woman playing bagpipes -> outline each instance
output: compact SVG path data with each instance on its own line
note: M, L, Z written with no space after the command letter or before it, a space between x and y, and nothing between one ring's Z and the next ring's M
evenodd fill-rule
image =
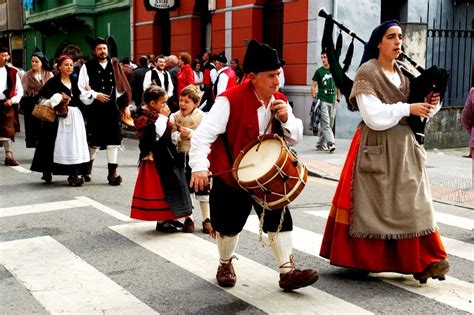
M360 67L356 75L349 100L360 112L363 120L357 128L350 148L332 204L330 214L326 225L320 255L329 259L331 264L370 272L382 272L389 271L412 275L421 283L426 283L428 278L444 280L449 268L447 257L437 226L433 218L433 203L425 168L426 151L418 144L412 131L407 123L407 119L410 114L426 118L430 116L433 109L440 101L440 93L430 93L421 103L408 103L409 91L409 80L401 71L396 61L401 52L403 35L399 23L393 20L384 23L375 28L365 48Z

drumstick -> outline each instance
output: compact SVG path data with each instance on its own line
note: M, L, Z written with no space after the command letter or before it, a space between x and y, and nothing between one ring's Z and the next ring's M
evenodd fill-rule
M207 177L212 177L217 176L230 172L232 172L234 169L233 168L231 169L217 173L210 175ZM239 170L254 166L256 165L253 163L249 163L251 164L248 164L238 167Z

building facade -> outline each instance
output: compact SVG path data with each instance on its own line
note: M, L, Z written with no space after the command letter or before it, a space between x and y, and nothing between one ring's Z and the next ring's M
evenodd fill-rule
M0 46L10 48L11 57L11 61L15 66L22 67L23 65L23 56L24 42L22 34L23 25L21 0L0 0Z
M390 19L397 19L401 21L407 36L406 51L416 60L423 65L431 65L439 62L431 53L436 50L455 55L460 51L463 69L467 68L462 75L464 79L456 87L457 93L454 97L454 85L450 85L452 96L446 101L458 106L472 84L472 21L474 14L474 7L469 6L470 1L464 0L453 1L443 0L302 0L295 1L275 0L201 0L177 1L133 0L132 25L132 48L134 60L144 54L176 54L185 51L196 57L206 50L216 53L224 51L228 59L235 58L243 59L247 43L252 39L265 42L277 49L284 60L285 86L283 90L288 96L294 107L295 114L305 122L305 133L310 134L308 126L311 100L310 91L311 79L316 69L321 66L320 57L321 43L325 19L317 15L322 6L337 20L355 32L360 37L368 41L372 29L381 22ZM462 22L459 27L467 32L462 34L468 39L452 52L448 52L446 47L433 47L434 41L431 37L439 33L428 23L447 15L453 25ZM344 100L338 111L336 132L338 137L348 138L352 136L355 127L361 119L359 114L348 111ZM356 42L352 64L348 71L348 76L353 77L356 71L363 52L363 44ZM460 70L452 68L446 62L439 65L446 68L456 76L456 83L461 75ZM345 35L343 39L343 57L352 38Z
M98 36L106 38L110 37L110 43L117 43L111 47L112 54L120 58L130 55L130 0L64 0L60 1L54 0L32 0L27 3L23 2L25 15L24 22L25 62L27 69L29 65L29 57L35 49L41 50L48 58L52 59L64 54L68 54L74 57L79 56L90 56L90 49L85 40L84 35Z

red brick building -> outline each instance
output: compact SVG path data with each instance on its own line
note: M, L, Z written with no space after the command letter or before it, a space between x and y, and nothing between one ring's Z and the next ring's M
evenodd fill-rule
M175 8L166 10L162 9L147 11L144 2L155 2L151 0L134 0L132 28L133 36L133 54L135 61L142 54L178 54L183 51L190 52L193 57L197 56L205 50L209 50L213 53L218 53L224 50L228 59L235 58L243 59L247 43L252 39L268 43L279 51L282 58L287 62L285 68L286 85L307 85L307 80L308 12L308 0L292 1L275 0L182 0L175 3Z

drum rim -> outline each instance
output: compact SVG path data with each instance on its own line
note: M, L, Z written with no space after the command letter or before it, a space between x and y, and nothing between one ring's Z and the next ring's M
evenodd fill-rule
M243 188L246 189L241 185L255 185L257 182L257 180L263 180L261 179L268 180L268 176L272 176L270 172L276 170L275 165L281 166L282 160L284 161L285 157L283 154L284 150L281 150L275 164L264 174L258 178L250 181L244 181L239 179L238 174L238 167L245 154L252 148L261 141L269 140L270 139L274 139L280 141L282 146L286 147L288 154L292 154L288 149L288 147L282 138L277 134L265 134L267 135L260 136L256 139L248 144L242 149L240 151L235 160L233 164L232 170L232 174L237 183Z

